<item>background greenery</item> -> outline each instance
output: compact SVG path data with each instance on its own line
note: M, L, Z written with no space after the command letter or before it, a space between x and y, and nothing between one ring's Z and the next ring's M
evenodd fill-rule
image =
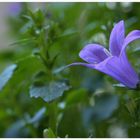
M0 118L1 122L0 133L0 137L45 137L49 138L58 137L110 137L140 137L140 108L139 91L130 90L126 88L112 86L118 83L108 76L94 70L79 66L63 69L65 66L74 62L82 61L78 55L79 51L88 43L97 43L102 44L108 48L109 36L114 24L121 20L125 20L126 33L135 29L140 29L140 3L42 3L42 8L37 10L31 10L30 5L32 3L14 3L10 6L18 6L20 10L11 9L11 16L7 17L10 29L10 35L15 41L11 43L7 50L1 50L0 55L1 72L0 79ZM140 66L140 61L139 57L140 53L140 41L136 41L128 47L127 52L129 59L137 72L139 72Z

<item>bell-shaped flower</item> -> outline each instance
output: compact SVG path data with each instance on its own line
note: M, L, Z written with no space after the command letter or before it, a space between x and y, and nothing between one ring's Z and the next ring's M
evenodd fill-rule
M126 48L128 45L130 43L135 40L140 38L140 30L135 30L131 32L125 37L125 32L124 21L119 21L114 27L111 33L109 43L109 51L104 47L102 45L96 44L89 44L84 47L80 52L79 55L83 60L87 62L88 63L81 63L79 62L71 64L68 66L80 65L85 66L89 68L97 70L106 74L112 77L124 85L129 88L136 88L138 83L139 83L139 79L138 75L133 68L128 60L126 53Z

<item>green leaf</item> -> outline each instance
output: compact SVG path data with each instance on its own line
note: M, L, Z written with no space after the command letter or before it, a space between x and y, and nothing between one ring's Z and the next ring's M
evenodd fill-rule
M70 36L75 34L79 32L78 31L74 29L68 29L66 30L62 33L63 34L55 38L60 38Z
M46 138L56 138L55 134L54 133L51 129L51 128L47 129L44 129L43 133L43 137Z
M133 119L138 120L139 116L139 101L137 100L132 99L134 98L130 98L125 105L130 115ZM137 101L138 101L138 102L137 103Z
M90 107L86 108L83 115L84 115L84 118L89 118L85 121L88 121L85 123L91 123L91 120L95 122L98 122L106 119L109 118L118 107L119 103L119 100L117 95L111 95L107 94L109 95L102 95L101 97L97 97L95 100L95 105L92 107Z
M10 79L12 76L17 67L17 66L18 65L14 64L10 66L9 66L4 70L0 76L0 90L4 89L3 88Z
M23 38L25 39L18 40L8 45L11 45L9 46L16 45L17 45L29 42L33 40L35 40L35 38Z
M75 103L75 105L67 107L64 111L61 119L58 125L58 129L57 130L58 136L63 137L67 136L66 135L70 138L83 138L87 137L87 129L84 124L82 113L84 106L77 106Z
M44 107L42 108L38 111L36 113L32 118L28 118L27 122L33 124L40 121L43 117L46 111L46 108Z
M62 82L52 82L47 85L42 86L38 86L32 85L30 88L30 97L34 97L36 98L41 97L45 102L49 102L63 95L63 92L69 89L69 87L66 83Z
M35 113L33 117L30 117L30 114L27 113L25 117L25 115L21 116L24 117L20 119L15 121L15 122L8 126L5 132L4 136L7 137L11 137L9 138L16 137L24 137L24 136L28 137L29 133L31 133L31 130L27 127L29 124L34 125L38 123L40 122L38 121L41 121L44 116L46 109L45 107L42 107L40 110Z
M16 138L21 137L27 137L29 132L27 128L25 127L26 123L24 120L21 119L16 121L15 122L8 126L7 125L7 129L4 134L4 137L11 138L15 137L14 138L18 137Z
M80 102L84 103L89 100L88 99L87 97L88 97L87 91L85 89L81 88L82 89L75 90L70 92L67 97L66 102L67 105L71 105L76 104Z
M42 64L39 59L35 56L27 56L29 57L24 57L24 58L17 61L16 64L18 67L14 72L13 76L11 78L7 84L6 83L6 88L3 89L3 93L8 94L10 93L17 94L17 93L25 91L28 92L28 88L31 84L32 83L32 79L35 73L36 73L44 68ZM23 85L24 83L24 87ZM14 87L16 88L13 88Z
M113 84L114 87L121 87L125 88L126 86L120 83L116 84Z

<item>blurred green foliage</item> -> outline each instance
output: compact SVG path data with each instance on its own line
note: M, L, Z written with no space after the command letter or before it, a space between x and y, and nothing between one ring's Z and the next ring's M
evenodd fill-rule
M140 29L140 3L42 3L42 9L34 10L30 8L31 3L21 3L21 11L15 16L9 16L7 20L11 29L10 32L11 38L15 37L15 41L11 43L8 49L0 52L1 73L0 78L0 96L1 100L0 105L0 118L1 122L0 133L0 137L43 137L47 138L64 137L118 137L140 137L140 108L139 91L128 90L127 88L112 86L118 83L111 78L99 72L80 66L64 69L65 66L71 63L81 61L78 55L79 51L83 48L85 44L94 42L102 44L108 48L108 41L111 30L114 24L120 20L124 19L126 27L126 32L136 29ZM128 58L139 73L140 63L139 57L140 53L140 41L136 41L127 48Z

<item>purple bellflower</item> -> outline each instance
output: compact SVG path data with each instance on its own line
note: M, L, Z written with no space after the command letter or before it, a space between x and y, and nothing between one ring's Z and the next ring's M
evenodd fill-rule
M79 55L83 60L87 62L88 63L83 63L79 62L70 64L69 66L80 65L93 69L97 70L106 74L112 77L121 83L125 86L132 89L136 88L139 82L139 77L138 75L133 68L128 60L126 53L126 48L128 45L128 44L137 39L140 39L140 30L134 30L131 32L125 37L125 32L124 21L122 20L115 25L111 33L109 43L109 51L104 47L102 45L96 44L89 44L84 47L80 52Z

